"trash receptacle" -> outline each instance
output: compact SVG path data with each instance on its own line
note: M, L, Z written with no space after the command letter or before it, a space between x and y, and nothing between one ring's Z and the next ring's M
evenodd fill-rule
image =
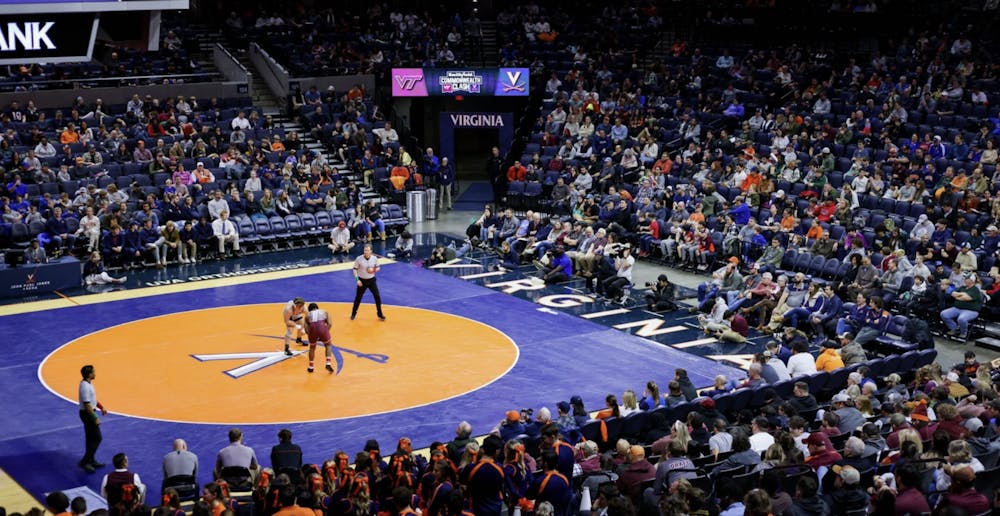
M407 216L411 222L422 222L425 218L425 191L411 191L407 193L407 205L406 209Z
M426 207L425 214L426 219L433 220L437 218L438 213L437 198L438 194L437 190L433 188L428 188L425 192Z

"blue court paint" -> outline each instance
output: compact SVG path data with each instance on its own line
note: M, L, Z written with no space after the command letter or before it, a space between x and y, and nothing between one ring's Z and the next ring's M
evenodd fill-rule
M574 315L553 310L539 311L540 305L475 284L402 263L386 265L379 276L384 303L442 311L479 320L509 335L521 349L520 360L508 374L488 386L460 397L414 409L337 421L290 425L309 462L321 462L341 448L352 454L362 448L366 439L377 438L388 454L400 436L410 436L416 448L451 439L457 422L468 419L477 435L486 433L503 418L504 410L554 405L572 395L581 395L590 409L600 409L607 393L621 394L627 387L639 390L648 379L666 385L676 367L686 367L696 385L707 385L716 374L741 375L737 370L686 352L678 351ZM85 485L97 490L103 473L88 475L75 466L83 449L83 432L75 406L49 392L36 377L39 363L50 351L75 338L114 325L178 311L243 304L285 302L293 296L347 302L353 299L354 288L350 270L248 284L62 309L45 314L22 314L0 318L0 331L12 336L0 360L0 398L9 401L4 434L0 439L0 465L36 497L53 490ZM159 492L162 456L169 451L173 438L184 438L201 461L199 482L208 482L217 451L227 444L227 426L170 423L111 415L103 421L104 440L98 457L106 463L117 451L129 454L131 467L140 474L154 496ZM266 465L280 425L243 426L245 441ZM439 376L463 364L449 364L447 355L442 353ZM398 331L405 339L405 328L393 327L391 318L382 331ZM223 407L219 410L244 411L253 407ZM126 371L101 371L102 376L130 373ZM108 346L128 346L128 342L109 342Z

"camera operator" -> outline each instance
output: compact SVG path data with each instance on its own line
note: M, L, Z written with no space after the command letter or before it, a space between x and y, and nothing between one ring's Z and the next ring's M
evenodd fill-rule
M630 245L626 244L620 247L620 251L616 253L612 253L610 256L614 257L614 270L616 271L614 276L604 280L604 291L607 297L619 303L624 303L626 299L625 289L632 284L632 269L636 260L631 255Z
M548 269L543 269L542 278L546 284L555 284L569 281L573 273L572 261L566 253L563 245L560 244L555 246L552 250L546 253L549 259Z
M645 295L649 310L655 312L661 312L678 310L675 300L675 292L674 285L669 282L668 277L664 274L660 274L655 282L650 282L645 285L650 287L650 292Z

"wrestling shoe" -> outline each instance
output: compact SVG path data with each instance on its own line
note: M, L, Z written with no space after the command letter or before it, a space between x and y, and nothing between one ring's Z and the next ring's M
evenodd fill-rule
M290 350L290 348L286 346L284 350L284 354L287 356L292 356L293 354Z
M377 316L380 321L386 321L386 317L384 315L380 314Z
M99 469L104 467L107 465L106 464L98 462L95 461L90 464L95 468Z
M305 346L308 344L305 342L300 338L296 338L296 343L300 345Z
M352 319L352 321L356 319L356 314L351 314L350 319L351 321Z
M334 371L334 369L331 364L326 364L326 366L325 367L328 372L333 373Z
M309 373L313 373L314 372L314 368L311 366L307 368L307 372Z

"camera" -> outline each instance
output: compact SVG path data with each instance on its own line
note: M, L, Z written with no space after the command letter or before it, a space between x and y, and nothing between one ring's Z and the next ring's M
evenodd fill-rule
M533 409L529 408L522 408L520 412L522 420L529 420L532 418L533 414Z
M648 281L650 282L645 282L645 287L655 287L657 284L657 282L653 281Z

